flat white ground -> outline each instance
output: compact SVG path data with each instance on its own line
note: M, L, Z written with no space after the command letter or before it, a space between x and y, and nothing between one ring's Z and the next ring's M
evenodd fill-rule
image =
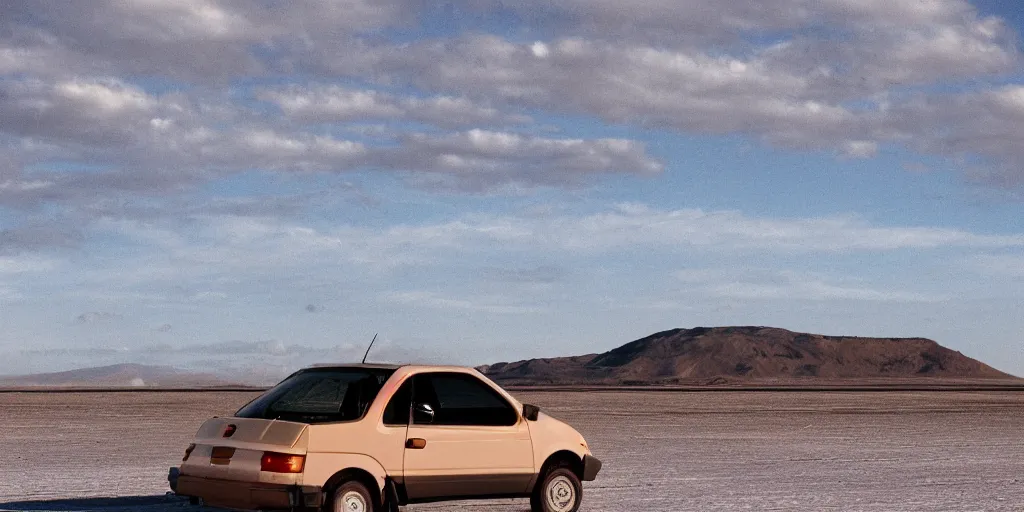
M1024 393L892 392L857 393L765 392L518 392L517 397L577 426L605 465L597 481L585 484L584 511L640 510L657 511L1000 511L1024 511ZM0 510L140 512L203 512L179 499L166 497L166 468L176 464L200 422L213 415L228 415L253 397L252 393L92 393L0 394ZM414 506L406 510L523 511L530 509L524 500Z

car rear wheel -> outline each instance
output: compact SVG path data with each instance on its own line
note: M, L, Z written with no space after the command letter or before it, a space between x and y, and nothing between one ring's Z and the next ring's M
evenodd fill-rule
M578 477L568 465L556 465L548 469L531 496L531 512L575 512L579 509L582 499L582 485Z
M338 487L333 493L329 510L333 512L374 512L373 500L366 486L359 482L355 481L349 481Z

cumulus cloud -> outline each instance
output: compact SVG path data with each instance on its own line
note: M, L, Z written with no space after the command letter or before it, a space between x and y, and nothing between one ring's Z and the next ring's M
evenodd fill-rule
M476 104L468 99L448 96L418 97L404 97L375 90L360 90L337 86L291 87L259 91L256 97L275 104L291 119L309 123L319 123L349 121L408 120L445 127L476 126L482 125L524 123L531 120L527 116L506 114L494 108Z
M444 90L480 98L496 98L509 104L523 104L565 113L595 115L612 122L629 123L709 133L743 132L806 146L829 146L864 129L866 120L855 115L837 99L824 95L815 81L824 79L820 71L808 74L773 64L767 55L721 57L699 50L676 50L627 45L583 39L563 39L551 42L545 59L537 59L530 45L513 43L495 36L468 36L455 41L423 42L408 47L375 49L374 69L382 69L387 81L393 75L419 87Z
M441 175L450 179L455 188L484 189L495 184L517 182L529 185L541 184L554 185L578 182L589 174L622 172L640 174L653 174L662 171L663 165L647 155L643 143L624 139L558 139L476 129L440 136L429 134L410 134L403 137L401 150L381 154L380 159L385 165L397 169Z
M637 141L614 139L556 139L508 132L477 129L448 133L394 131L386 140L359 141L300 127L257 114L237 104L220 105L215 97L188 97L182 93L152 94L117 79L72 79L54 82L32 79L0 82L0 135L18 139L26 149L0 166L0 205L30 209L49 202L82 208L120 195L152 197L183 193L202 184L255 169L283 173L323 172L338 173L367 169L444 177L432 181L452 189L481 190L509 183L532 185L560 185L579 182L584 173L657 172L661 167ZM398 121L419 120L445 126L512 121L526 119L450 97L406 98L329 88L304 91L289 90L266 93L297 119L326 119L349 115L371 120L375 114ZM53 161L71 161L88 172L71 172Z
M170 94L162 98L148 94L138 87L115 79L90 79L74 78L55 82L37 79L11 80L0 84L0 130L12 135L36 138L51 142L69 142L88 148L104 148L110 145L138 144L155 130L186 119L191 108L180 95ZM75 146L66 149L73 152Z
M640 4L626 4L612 0L571 0L555 3L538 0L526 0L512 4L495 0L470 0L462 2L476 8L476 13L485 12L498 6L514 10L532 25L553 27L579 35L666 44L727 43L758 34L787 32L820 25L850 27L895 29L901 27L946 22L955 22L974 16L974 9L968 2L960 0L926 0L915 2L828 0L781 0L768 4L706 0L690 0L683 2L668 0L648 0Z
M355 35L406 21L415 14L401 2L350 0L338 2L315 0L294 5L225 2L214 0L192 0L181 2L137 2L101 1L87 5L17 0L5 3L5 14L0 23L9 35L5 46L0 46L0 66L12 72L32 71L54 75L81 73L149 74L185 80L226 82L230 77L261 74L288 68L296 53L321 45L334 48L347 42ZM48 58L47 66L39 66L38 57Z
M767 7L738 3L649 1L640 6L607 1L535 2L507 5L485 0L458 2L467 22L485 22L501 9L511 9L526 22L562 36L520 43L484 33L393 43L367 34L407 23L432 6L417 2L304 2L301 7L195 0L178 4L101 2L87 8L18 1L6 6L0 50L0 134L12 155L0 157L0 204L22 208L71 203L78 208L114 194L155 197L182 193L232 174L251 171L300 172L399 171L411 173L410 183L425 187L467 191L520 190L541 185L579 185L585 174L658 172L662 166L638 141L571 136L555 139L504 131L509 124L531 124L524 111L591 116L613 123L713 134L747 134L786 147L828 149L850 158L871 158L887 143L947 156L978 155L984 158L971 173L978 182L1004 187L1020 187L1023 156L1016 136L1017 87L989 88L984 84L1015 73L1021 63L1012 32L999 18L983 17L966 1L887 2L785 0ZM259 77L269 73L310 77L309 82L270 86L225 85L230 77ZM377 136L322 128L352 123L383 122ZM966 93L935 94L938 85L970 81ZM427 124L440 130L409 132L409 123ZM67 163L90 172L68 172Z
M1024 120L1024 87L1014 84L993 89L964 94L920 95L894 109L891 125L894 138L920 150L966 159L976 156L983 158L971 175L978 180L1001 187L1014 188L1024 183L1024 137L1018 128Z
M812 2L789 0L767 8L717 2L645 2L643 6L600 2L555 4L528 2L512 7L533 23L550 23L571 36L524 44L485 34L389 46L369 46L359 59L323 60L331 72L375 77L384 84L403 83L489 101L597 117L610 122L669 128L696 133L745 133L777 145L798 148L829 148L852 158L874 157L880 144L906 144L913 149L942 154L942 139L931 132L935 124L908 124L901 108L908 105L907 91L916 91L939 104L948 101L934 92L938 84L967 80L984 93L985 81L1013 75L1022 64L1013 33L1000 18L980 16L969 3L955 0L922 2L920 6L902 2ZM974 152L985 152L985 129L968 124L963 144ZM1019 145L990 140L993 144L1018 157ZM494 6L489 2L473 2L484 13Z
M724 48L733 53L748 53L766 47L786 57L776 64L825 65L836 74L843 73L849 87L855 80L877 86L917 83L943 77L1006 71L1016 58L1010 29L997 17L981 17L967 0L928 0L913 2L842 0L781 0L768 4L698 0L680 2L669 0L648 0L641 5L605 0L573 0L557 3L529 0L512 4L500 3L501 7L514 10L534 26L544 26L577 37L640 46L688 49L703 47ZM480 13L497 8L497 1L470 0ZM750 43L766 39L769 43Z

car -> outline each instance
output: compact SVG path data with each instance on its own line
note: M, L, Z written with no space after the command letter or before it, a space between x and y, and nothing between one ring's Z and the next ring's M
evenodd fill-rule
M594 481L602 466L583 437L575 428L519 401L476 369L458 366L357 364L313 366L297 371L238 410L232 417L214 417L202 423L179 466L169 468L168 479L173 493L212 506L244 510L298 509L357 512L396 511L400 505L466 499L529 497L533 512L575 512L581 507L584 481Z

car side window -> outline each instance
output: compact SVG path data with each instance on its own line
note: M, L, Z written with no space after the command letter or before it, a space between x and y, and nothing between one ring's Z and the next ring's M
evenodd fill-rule
M518 415L513 407L500 394L472 375L461 373L431 373L416 376L413 388L415 395L414 407L425 403L434 410L433 418L419 414L414 414L414 424L477 426L512 426L518 421Z
M407 379L393 395L386 406L383 415L383 423L388 426L406 426L409 422L409 415L412 391L412 387L413 379Z

